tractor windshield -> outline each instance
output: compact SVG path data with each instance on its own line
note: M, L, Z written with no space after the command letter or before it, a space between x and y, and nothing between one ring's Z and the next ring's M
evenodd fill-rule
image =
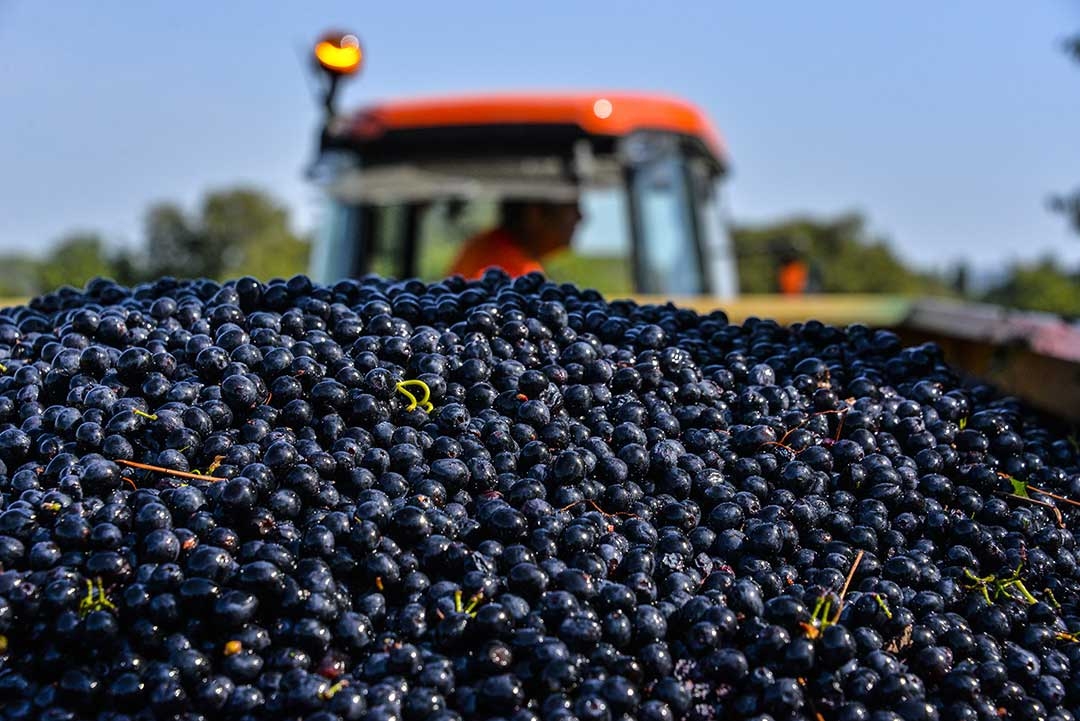
M449 198L409 203L353 204L332 197L324 212L322 231L313 261L313 275L323 279L370 272L391 277L416 277L427 282L447 276L466 240L496 227L498 221L498 201L494 199L472 199ZM626 195L620 188L602 187L582 190L579 202L583 218L577 227L570 248L545 260L544 271L553 281L582 283L609 295L624 296L635 292ZM366 242L344 242L350 238L363 238Z
M321 231L312 260L312 275L324 281L370 273L399 278L416 277L429 282L447 276L466 240L497 227L500 197L531 198L559 201L577 199L582 216L568 249L543 260L544 272L553 280L594 288L613 298L637 293L667 296L733 293L733 283L723 275L730 255L718 210L716 174L685 155L673 137L651 133L622 144L617 153L591 158L573 184L566 180L564 161L554 158L509 158L466 161L387 164L366 168L358 158L331 178Z

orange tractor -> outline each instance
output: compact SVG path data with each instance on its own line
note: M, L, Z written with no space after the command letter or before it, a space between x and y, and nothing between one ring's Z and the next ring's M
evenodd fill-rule
M326 80L326 121L312 173L330 201L312 259L311 275L319 280L373 273L430 280L446 276L465 239L494 225L500 200L578 201L583 217L568 251L544 266L554 279L582 282L610 294L731 297L738 293L734 260L722 220L720 187L728 164L721 138L707 118L688 102L655 95L616 93L544 93L473 96L388 102L342 116L334 113L334 98L340 79L358 71L363 54L354 36L326 36L315 49Z

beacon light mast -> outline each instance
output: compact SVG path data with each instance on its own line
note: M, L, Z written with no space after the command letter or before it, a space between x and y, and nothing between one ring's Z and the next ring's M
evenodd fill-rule
M312 59L318 73L322 77L324 85L322 102L324 115L320 144L320 153L335 117L335 106L336 96L340 82L359 73L363 63L364 55L358 37L354 34L345 32L331 31L322 35L313 48Z

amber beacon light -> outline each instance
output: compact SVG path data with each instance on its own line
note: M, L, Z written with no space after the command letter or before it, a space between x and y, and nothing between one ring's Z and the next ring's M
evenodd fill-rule
M338 76L357 74L362 64L363 58L363 52L356 34L332 32L322 36L316 44L314 50L314 56L320 67L328 73Z

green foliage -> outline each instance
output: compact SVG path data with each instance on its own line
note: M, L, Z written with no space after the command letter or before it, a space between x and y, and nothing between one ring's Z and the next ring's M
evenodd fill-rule
M168 275L180 277L202 276L221 279L241 275L250 275L264 279L295 274L305 269L308 251L308 243L292 231L286 209L270 196L252 188L235 188L208 193L204 199L198 217L189 218L173 204L161 204L151 209L146 220L147 268L149 277Z
M629 260L623 257L589 256L566 251L544 261L544 267L548 277L557 282L577 282L599 291L609 298L622 298L633 295L632 269Z
M849 214L832 219L795 218L780 222L761 225L736 225L732 230L741 290L746 293L777 293L777 273L781 257L794 254L807 262L815 281L812 291L831 293L891 293L896 294L942 293L948 290L942 280L909 268L895 255L883 239L869 237L863 217L857 214Z
M250 275L266 280L272 277L287 277L306 270L309 243L291 229L287 209L268 195L252 188L235 188L210 192L205 196L198 214L188 215L175 203L160 203L150 207L145 217L142 249L108 251L104 239L97 233L73 233L58 241L43 260L21 255L0 256L0 297L19 298L53 290L64 285L82 287L95 276L109 277L128 285L163 276L226 278Z
M179 207L171 203L162 203L151 207L146 215L144 228L146 248L146 274L151 277L167 276L186 277L216 277L222 271L221 250L211 245L208 239L198 226L198 221L191 223Z
M1014 265L1004 280L989 290L982 299L987 302L1010 307L1051 312L1071 318L1080 317L1080 273L1070 273L1063 269L1050 257L1035 263Z
M7 298L24 298L38 293L41 287L40 282L41 263L35 259L20 255L0 256L0 297Z
M93 277L110 275L112 270L110 262L107 258L103 239L97 233L77 233L65 237L56 245L50 260L39 265L37 269L38 287L51 289L66 285L81 287Z
M305 270L309 244L291 230L287 210L266 194L249 188L237 188L208 194L203 203L199 233L204 238L208 256L221 265L209 276L220 278L241 275L251 275L265 280L275 276L289 276Z

